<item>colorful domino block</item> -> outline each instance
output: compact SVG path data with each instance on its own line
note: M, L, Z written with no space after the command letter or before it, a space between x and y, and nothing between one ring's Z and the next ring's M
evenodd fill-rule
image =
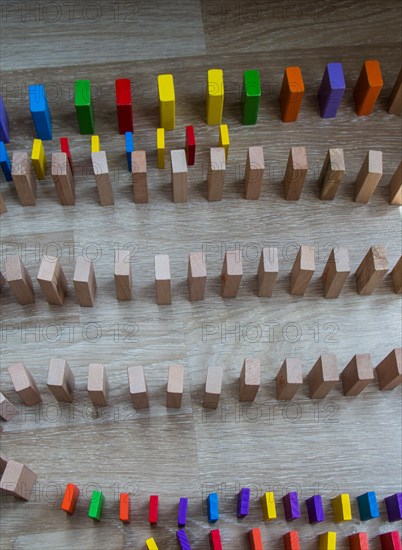
M77 80L75 83L75 105L80 134L94 134L94 117L91 93L91 86L89 80Z
M319 550L336 550L336 532L329 532L331 531L324 533L319 536Z
M52 140L52 120L44 87L41 83L37 85L30 85L28 89L30 106L30 110L38 138L42 140Z
M381 550L402 550L400 535L400 531L394 531L381 534L380 536Z
M9 121L7 112L3 101L2 96L0 96L0 141L2 141L5 143L9 143L10 139L9 134Z
M367 533L363 532L360 532L348 536L349 542L350 550L369 550Z
M128 170L131 174L132 168L132 166L131 155L134 150L134 137L132 131L127 131L129 132L125 132L125 148L126 156L127 160Z
M341 494L336 497L332 499L332 505L334 518L334 522L337 523L345 521L348 521L352 519L351 507L349 494Z
M284 512L286 521L292 521L301 517L297 491L292 491L294 492L290 492L283 496L282 500L283 502Z
M288 531L290 532L285 533L283 537L284 549L285 550L300 550L300 545L298 532L296 531Z
M385 498L386 509L387 511L388 521L391 522L402 520L402 493L400 492Z
M361 521L365 521L379 517L379 513L377 501L376 497L376 493L373 491L369 491L357 497L357 502Z
M207 498L207 511L208 519L209 523L214 523L219 520L219 515L218 494L216 493L210 493Z
M261 497L261 501L264 520L271 520L276 519L277 515L276 508L274 493L272 492L267 492Z
M127 493L121 493L119 497L119 517L120 521L126 523L130 522L130 495Z
M93 491L91 498L90 505L88 513L88 517L89 517L97 521L99 521L101 517L103 505L104 505L105 497L101 491Z
M366 60L363 65L360 74L353 91L353 95L356 114L360 116L365 116L370 115L383 86L383 82L381 70L379 62L376 60Z
M11 162L6 149L5 145L3 141L0 141L0 164L6 181L11 181L13 180L11 170Z
M42 140L40 139L34 139L33 144L31 155L32 164L33 164L37 179L41 180L45 179L46 173L46 158Z
M175 93L173 75L169 74L158 75L159 111L160 109L160 127L166 130L173 130L175 127Z
M131 81L128 79L117 79L115 82L116 104L119 134L123 134L134 131L133 120L132 102L131 85Z
M223 147L225 151L225 161L227 162L229 152L230 140L228 126L227 124L222 124L220 125L219 136L219 141L218 145L219 147Z
M301 71L299 67L287 67L285 70L280 93L280 103L281 117L283 122L291 122L296 121L298 116L304 94L304 84Z
M211 550L222 550L222 545L220 533L219 529L215 529L210 531L209 535L210 547Z
M149 511L148 520L151 526L152 525L156 525L158 521L158 509L159 499L158 495L152 495L150 496L149 505Z
M260 75L258 70L246 70L243 74L242 104L242 125L254 125L257 123L261 94Z
M185 527L187 520L188 499L189 498L181 497L179 501L178 514L178 518L177 522L179 528Z
M208 69L206 97L206 117L208 125L216 125L221 124L223 112L224 96L224 88L223 71L220 69Z
M191 550L191 546L188 539L187 535L184 529L183 529L176 531L176 537L178 542L180 546L180 550Z
M310 524L313 524L325 521L325 517L324 512L322 498L320 495L314 495L306 500L307 510Z
M156 134L157 157L157 165L158 169L164 169L165 167L165 132L164 128L158 128Z
M67 137L61 137L60 140L60 148L61 152L65 153L67 156L70 166L71 172L74 173L72 159L71 150L70 152L69 142Z
M248 536L249 540L250 550L263 550L263 546L262 539L261 530L258 528L254 528L249 531Z
M100 152L101 148L100 147L100 137L97 135L92 135L91 138L91 153L96 153Z
M242 488L239 492L237 496L237 518L243 518L247 516L249 512L250 498L250 488Z
M318 98L321 116L323 118L335 118L340 104L346 87L344 77L342 65L341 63L328 63L325 70L318 93Z
M193 126L186 126L186 134L185 149L186 153L187 165L191 166L195 164L196 141L195 137L194 128Z
M159 550L157 545L153 537L148 539L144 542L146 542L147 550Z
M68 483L65 490L61 506L61 509L70 514L74 513L80 492L79 488L73 483Z

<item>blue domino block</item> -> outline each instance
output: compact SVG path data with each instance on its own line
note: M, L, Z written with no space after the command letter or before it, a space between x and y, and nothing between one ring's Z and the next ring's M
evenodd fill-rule
M359 496L357 498L358 507L361 521L366 521L375 518L379 517L379 513L377 501L376 497L376 493L374 491L370 491Z
M132 170L131 154L134 150L134 137L132 132L125 132L125 145L127 160L128 167L128 171L131 172Z
M30 110L38 138L42 140L52 140L52 125L51 116L48 104L44 87L41 83L36 85L30 85L29 90Z
M336 117L337 111L342 99L345 89L345 83L342 65L341 63L328 63L325 70L318 93L318 98L321 116L323 118L332 118Z
M208 521L211 523L215 523L219 518L218 498L218 494L216 493L210 493L207 498L207 499Z
M3 141L0 141L0 164L4 174L6 181L12 181L11 166L11 162L6 149Z
M7 112L2 98L0 95L0 141L2 141L5 143L9 143L10 139L9 134L9 122Z

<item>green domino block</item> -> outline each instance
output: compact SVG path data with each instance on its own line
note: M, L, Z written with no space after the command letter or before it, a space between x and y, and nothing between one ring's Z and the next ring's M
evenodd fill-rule
M243 81L242 104L242 125L254 125L257 121L261 95L261 89L259 71L257 70L244 70Z
M88 513L88 517L89 517L95 520L99 521L101 516L103 506L105 498L101 491L93 491L92 495L89 509Z
M75 83L75 105L79 126L80 134L94 134L94 117L91 96L90 80L77 80Z

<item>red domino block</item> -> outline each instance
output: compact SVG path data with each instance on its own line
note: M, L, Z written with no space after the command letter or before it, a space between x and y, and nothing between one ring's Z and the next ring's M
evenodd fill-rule
M209 537L210 541L210 546L211 550L222 550L222 545L221 540L220 533L219 529L215 529L210 531Z
M249 538L250 550L263 550L262 538L260 529L258 528L254 528L249 531Z
M382 550L401 550L401 541L399 531L394 531L385 533L380 535L380 539L381 545Z
M68 483L66 487L63 499L61 506L61 509L65 511L70 514L73 514L75 510L80 491L78 487L74 484Z
M297 531L288 531L283 537L284 546L284 550L300 550L300 545L298 533Z
M119 134L125 134L125 132L134 132L132 104L131 83L130 79L118 79L115 81L116 99L116 104L118 120Z
M69 142L67 137L61 137L60 140L60 146L61 152L64 152L67 156L69 162L70 168L72 173L74 173L72 159L71 152L69 146Z
M187 164L191 166L195 164L195 158L196 142L195 138L194 127L192 126L186 126L186 143L185 148L186 152Z
M150 496L149 507L149 523L152 525L156 525L158 520L158 496L156 495L152 495Z
M127 523L130 522L130 499L129 494L125 493L121 493L120 496L120 511L119 515L120 517L120 521Z
M362 532L357 533L352 535L349 535L349 542L350 550L369 550L367 533L363 532Z

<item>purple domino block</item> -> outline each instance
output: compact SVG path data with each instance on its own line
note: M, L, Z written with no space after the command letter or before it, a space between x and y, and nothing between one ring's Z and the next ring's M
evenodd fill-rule
M344 78L342 64L340 63L328 63L324 72L320 87L318 93L318 100L322 119L323 118L332 118L336 117L337 111L342 99L346 87Z
M391 522L397 521L402 519L402 493L400 492L385 498L385 502L387 511L388 519Z
M178 526L181 527L185 527L186 523L187 514L188 502L188 498L182 497L181 497L179 501L178 516Z
M185 531L183 530L179 530L177 531L176 532L176 536L178 541L180 545L181 550L191 550L191 546L189 542Z
M10 140L9 135L9 124L8 117L2 97L0 95L0 141L2 141L5 143L9 143Z
M250 492L250 488L242 488L238 494L237 497L237 518L243 518L247 516L249 512Z
M315 495L306 500L307 509L309 518L309 522L312 524L321 522L325 521L325 517L323 508L322 497L319 495Z
M297 492L289 492L282 498L283 502L285 517L286 521L292 521L301 517Z

